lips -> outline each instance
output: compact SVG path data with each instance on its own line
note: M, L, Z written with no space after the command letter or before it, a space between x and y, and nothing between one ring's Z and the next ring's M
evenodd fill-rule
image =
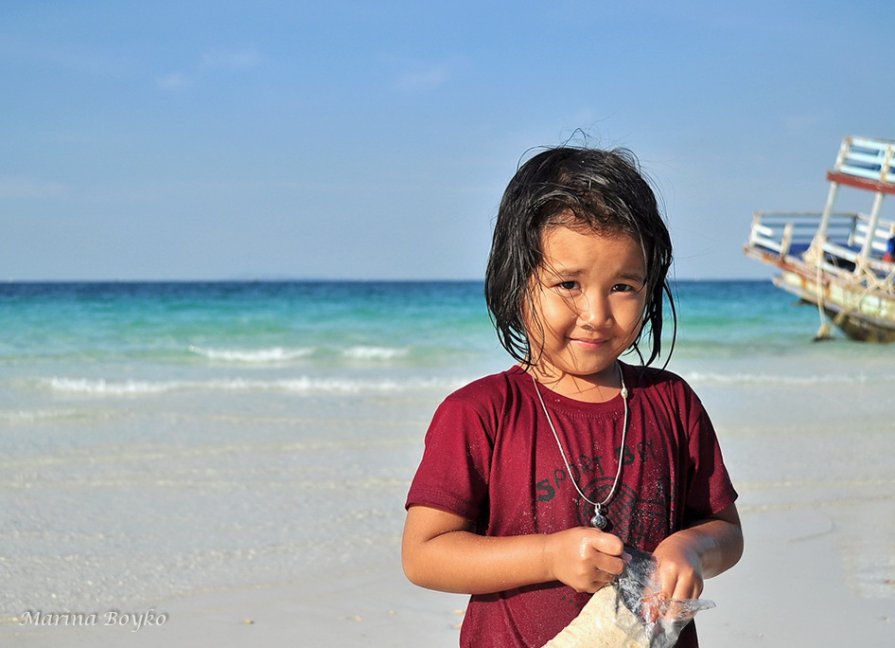
M570 338L572 342L574 342L583 345L596 347L606 343L608 341L605 339L598 339L576 338Z

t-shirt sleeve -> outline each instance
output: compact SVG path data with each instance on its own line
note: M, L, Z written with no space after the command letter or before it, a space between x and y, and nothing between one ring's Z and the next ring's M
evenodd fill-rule
M688 429L690 468L688 476L685 506L685 521L690 522L721 512L737 499L737 493L734 488L724 462L721 450L713 424L698 397L687 388L689 404Z
M436 411L425 438L425 448L422 459L411 485L405 506L424 505L451 512L473 521L479 521L486 512L488 487L493 441L493 420L478 404L455 395L445 400Z

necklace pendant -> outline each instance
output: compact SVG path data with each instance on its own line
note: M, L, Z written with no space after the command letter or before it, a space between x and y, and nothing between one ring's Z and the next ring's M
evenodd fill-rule
M596 528L601 530L605 530L608 525L609 521L607 517L601 513L601 505L596 505L594 515L590 521L591 525Z

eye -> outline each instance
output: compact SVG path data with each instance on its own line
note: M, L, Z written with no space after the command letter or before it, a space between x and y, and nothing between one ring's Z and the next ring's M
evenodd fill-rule
M557 287L566 291L571 291L576 290L579 286L578 282L570 280L558 282Z
M637 288L628 284L619 283L612 286L612 292L636 292Z

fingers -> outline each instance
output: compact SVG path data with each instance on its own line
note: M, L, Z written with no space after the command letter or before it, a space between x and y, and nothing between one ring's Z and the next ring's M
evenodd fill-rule
M672 598L678 600L695 599L699 597L703 590L704 582L700 573L694 571L684 573L679 575L674 585Z
M618 537L591 528L577 527L552 534L547 537L544 546L544 552L547 568L552 577L566 584L580 592L595 592L617 578L622 572L629 557L624 552L624 545Z
M602 553L613 556L621 557L624 552L624 544L618 536L594 529L590 539L594 547Z
M615 581L618 575L603 570L594 566L590 566L577 585L573 584L573 588L580 592L594 593Z
M583 589L578 591L583 592L594 593L613 582L616 578L616 576L605 572L600 571L595 573L594 577L588 585Z
M702 591L704 582L702 568L702 561L699 553L695 549L693 543L682 536L674 534L663 540L653 553L657 561L656 577L663 596L669 599L682 600L698 598Z
M624 553L624 545L618 537L594 530L582 538L579 545L579 556L589 575L580 591L593 593L615 581L625 568L626 563L631 557Z
M678 580L673 591L672 599L678 600L697 599L701 595L703 587L700 579L700 582L683 580Z
M704 583L703 579L695 570L683 569L672 563L667 563L660 564L657 574L662 596L674 600L696 599L701 595Z
M596 531L596 535L590 536L583 540L580 547L582 559L590 561L596 569L611 576L611 580L620 575L623 571L628 561L630 561L630 556L624 552L624 546L621 540L616 536Z

